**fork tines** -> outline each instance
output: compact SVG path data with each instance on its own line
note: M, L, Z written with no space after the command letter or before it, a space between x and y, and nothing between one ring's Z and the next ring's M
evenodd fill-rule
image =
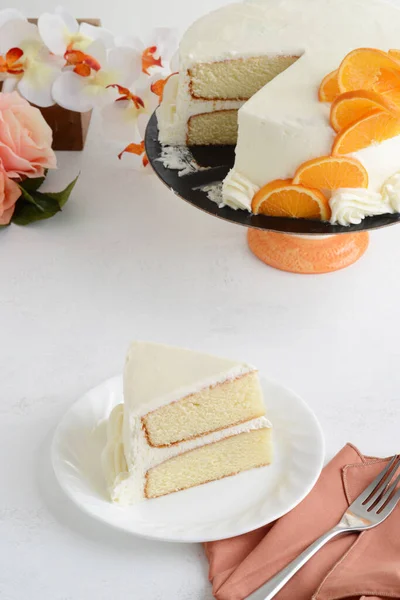
M396 489L400 482L400 474L393 480L400 466L400 455L395 455L384 469L366 489L360 498L362 505L366 508L368 512L374 509L378 514L387 507L389 502L394 502L394 504L400 499L400 490L398 490L396 494Z

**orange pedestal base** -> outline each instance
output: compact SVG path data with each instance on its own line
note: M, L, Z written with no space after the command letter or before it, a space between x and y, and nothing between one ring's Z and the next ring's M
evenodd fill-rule
M248 229L248 243L251 250L259 259L268 265L278 269L295 273L308 274L317 274L331 272L347 267L359 259L366 251L369 241L369 234L365 232L318 237L308 237L271 232L254 229Z

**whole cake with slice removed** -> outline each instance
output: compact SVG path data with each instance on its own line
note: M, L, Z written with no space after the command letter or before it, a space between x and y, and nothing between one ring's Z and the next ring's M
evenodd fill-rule
M265 416L265 409L257 371L249 365L197 352L153 343L134 342L129 350L124 371L124 403L116 406L110 415L107 427L107 443L102 455L103 469L112 501L127 505L145 499L154 498L236 474L245 470L268 465L272 459L271 425Z
M236 144L235 164L223 183L222 194L213 193L219 204L260 214L325 220L344 225L359 223L366 216L400 212L400 53L399 48L400 10L382 0L250 0L221 8L201 18L191 26L182 38L179 53L179 73L169 78L157 113L160 142L165 145Z

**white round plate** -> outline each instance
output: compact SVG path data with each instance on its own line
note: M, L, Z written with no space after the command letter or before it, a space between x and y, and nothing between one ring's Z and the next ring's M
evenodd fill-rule
M202 542L231 537L248 532L275 520L296 506L312 489L321 471L324 458L324 443L322 431L316 417L303 400L281 385L268 379L261 379L268 415L273 425L274 447L275 456L271 466L251 470L240 474L156 499L147 500L130 507L121 507L109 501L101 468L100 457L106 438L106 419L114 406L123 401L122 376L117 376L105 382L87 393L71 407L56 430L52 446L52 462L58 481L65 492L80 508L94 517L115 527L144 537L174 542Z

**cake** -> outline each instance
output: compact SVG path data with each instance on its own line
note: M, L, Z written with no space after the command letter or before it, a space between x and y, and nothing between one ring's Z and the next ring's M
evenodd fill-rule
M201 18L190 27L183 37L179 51L179 73L171 76L165 87L163 100L157 112L160 142L165 145L237 144L235 164L223 183L221 205L274 216L317 218L345 225L359 222L368 215L398 212L400 208L400 186L397 182L400 169L400 53L394 49L399 45L400 9L379 0L250 0L225 6ZM296 175L306 167L308 175L302 181Z
M107 442L102 455L102 464L111 500L126 505L145 499L155 498L239 473L245 470L268 465L272 456L271 426L265 415L265 409L257 371L249 365L193 351L152 343L134 342L129 350L124 371L124 402L113 409L109 417L107 427Z

